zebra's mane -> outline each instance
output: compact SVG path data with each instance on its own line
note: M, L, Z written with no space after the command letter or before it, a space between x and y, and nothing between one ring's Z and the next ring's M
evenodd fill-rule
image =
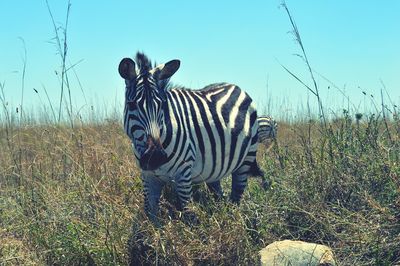
M217 87L226 86L226 87L230 85L232 85L231 84L224 82L220 82L218 83L213 83L206 86L202 88L198 88L194 89L185 87L185 86L173 84L169 83L169 86L175 90L183 90L197 92L205 92L203 93L211 92L217 88Z
M150 60L145 54L141 52L137 52L136 54L135 61L138 65L139 73L141 74L145 74L149 72L153 67L153 66Z
M156 63L153 64L149 58L142 52L138 52L136 53L135 62L138 64L139 74L146 76L150 73L148 72L153 69L156 65ZM170 84L169 79L165 79L163 80L157 80L160 89L167 90L169 90L172 86L172 84Z

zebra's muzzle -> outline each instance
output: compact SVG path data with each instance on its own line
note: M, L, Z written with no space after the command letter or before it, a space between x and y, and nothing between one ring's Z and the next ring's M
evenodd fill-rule
M166 163L167 159L167 155L161 144L153 139L154 138L150 137L149 138L147 142L148 146L147 150L143 153L139 161L141 169L150 171L158 168L165 163Z

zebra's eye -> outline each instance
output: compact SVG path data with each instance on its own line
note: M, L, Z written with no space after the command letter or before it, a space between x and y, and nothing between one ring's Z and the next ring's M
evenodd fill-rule
M142 135L136 139L141 142L142 140L143 142L144 136L145 135Z

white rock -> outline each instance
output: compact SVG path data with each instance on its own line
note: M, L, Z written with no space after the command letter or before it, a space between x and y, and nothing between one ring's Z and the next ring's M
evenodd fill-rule
M327 246L299 241L284 240L282 241L277 241L269 245L263 249L259 252L261 256L261 266L271 266L290 265L294 266L313 265L336 265L333 254L332 250Z

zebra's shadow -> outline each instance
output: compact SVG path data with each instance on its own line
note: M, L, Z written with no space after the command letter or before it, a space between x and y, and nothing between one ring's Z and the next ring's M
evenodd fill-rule
M201 221L211 216L220 209L221 204L229 204L227 200L215 200L212 193L207 188L205 184L202 184L193 186L193 196L192 201L188 206L188 210L184 211L178 210L179 202L175 188L171 183L164 186L160 200L160 207L159 220L160 222L157 226L148 219L144 211L138 210L133 217L133 222L130 236L127 243L128 249L129 265L150 265L159 259L161 262L160 254L157 248L157 238L169 231L171 226L179 227L183 227L187 230L192 230L196 231L196 228L202 226ZM205 238L205 236L199 236L199 238ZM197 218L197 214L202 217Z

